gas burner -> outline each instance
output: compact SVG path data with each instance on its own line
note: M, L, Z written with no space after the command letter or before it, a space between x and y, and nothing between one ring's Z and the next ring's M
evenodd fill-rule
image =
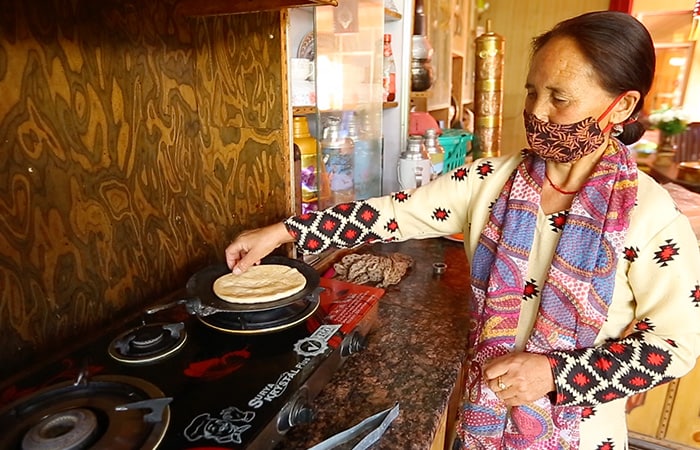
M198 316L199 320L209 327L232 334L264 334L276 332L296 326L314 314L320 304L318 295L310 295L304 299L286 306L264 311L252 312L221 312L206 316Z
M99 431L97 417L91 410L84 408L77 408L59 412L48 416L37 424L31 427L22 440L22 450L28 450L73 449L82 449L92 444Z
M157 361L173 354L183 346L187 338L187 334L183 322L177 323L158 323L146 324L122 333L109 344L109 354L118 361L133 364L142 364Z
M172 399L163 396L163 392L143 379L125 376L97 376L89 381L67 382L51 386L19 400L0 411L0 448L25 449L31 450L108 448L113 449L155 449L163 439L170 420L170 410L168 405Z

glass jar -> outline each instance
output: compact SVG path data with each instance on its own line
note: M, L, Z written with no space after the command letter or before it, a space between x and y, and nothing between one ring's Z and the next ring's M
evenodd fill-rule
M368 112L357 113L353 111L348 126L348 137L354 141L354 164L353 171L355 195L355 200L362 200L382 195L382 186L383 164L381 133L373 131L372 121Z
M328 117L321 142L321 154L323 170L320 188L320 207L324 209L335 204L352 201L355 199L353 170L354 166L354 144L351 138L341 136L340 128L341 122L340 118L335 116Z

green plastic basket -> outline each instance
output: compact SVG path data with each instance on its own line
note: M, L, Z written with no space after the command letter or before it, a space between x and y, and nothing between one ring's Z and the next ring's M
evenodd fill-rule
M473 137L468 131L460 129L444 129L438 139L440 144L444 149L444 154L443 173L446 173L464 164L469 151L470 143Z

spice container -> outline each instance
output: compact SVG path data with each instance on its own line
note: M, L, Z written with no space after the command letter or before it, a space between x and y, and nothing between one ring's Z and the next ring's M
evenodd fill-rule
M301 187L301 213L318 210L318 195L317 172L318 158L317 141L310 135L307 118L304 116L293 117L293 141L300 151L299 183Z

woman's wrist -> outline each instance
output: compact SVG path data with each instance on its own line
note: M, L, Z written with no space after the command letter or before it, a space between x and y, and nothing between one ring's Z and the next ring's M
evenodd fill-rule
M285 223L286 222L280 222L270 226L276 228L274 232L280 245L288 243L292 243L295 242L295 239Z

